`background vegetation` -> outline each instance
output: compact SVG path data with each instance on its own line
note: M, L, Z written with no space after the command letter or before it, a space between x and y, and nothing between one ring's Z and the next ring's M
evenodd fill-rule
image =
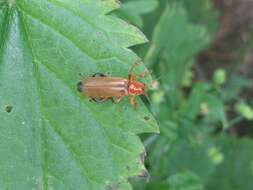
M251 138L253 134L253 121L252 77L253 71L252 42L252 15L249 11L253 4L249 1L224 1L196 0L192 1L184 0L137 1L125 0L118 15L141 28L151 41L147 45L134 48L143 59L157 80L157 89L149 95L153 98L150 107L158 121L161 131L160 135L143 136L148 155L146 165L150 173L149 183L141 182L135 182L135 189L156 190L198 190L202 189L219 190L248 190L253 188L253 143ZM140 3L144 8L137 8ZM142 11L149 9L149 13ZM142 15L142 20L138 16Z

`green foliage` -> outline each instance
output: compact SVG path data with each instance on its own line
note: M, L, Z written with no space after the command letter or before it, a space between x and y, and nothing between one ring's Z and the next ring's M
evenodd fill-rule
M151 177L148 183L134 181L135 189L142 190L190 190L214 189L247 190L252 188L251 179L253 174L252 169L253 152L249 147L253 145L251 140L244 139L242 140L231 137L230 133L236 130L238 122L248 122L251 117L251 105L241 99L241 94L247 88L252 88L252 82L244 76L234 73L230 69L218 68L213 74L196 64L195 58L198 53L208 47L218 25L218 13L214 8L210 0L198 0L194 1L180 0L160 1L159 7L147 16L143 17L144 23L143 30L152 39L148 46L137 48L140 55L145 58L145 63L152 69L155 76L156 91L151 92L151 108L160 125L161 134L144 137L149 156L146 163ZM248 50L249 45L244 50Z
M207 45L208 41L208 36L204 28L200 26L194 28L188 20L186 11L181 4L174 4L170 5L168 4L161 17L155 29L153 38L152 43L146 56L145 61L151 66L157 62L160 65L156 65L156 69L161 77L162 87L166 92L167 97L172 110L179 103L180 99L180 93L179 89L181 86L186 71L191 67L192 63L192 57L201 49ZM197 41L199 43L193 43ZM187 35L183 34L187 33Z
M244 103L238 103L236 106L236 108L237 112L247 119L248 120L253 120L253 109L248 105Z
M140 104L139 112L135 111L129 104L129 100L125 100L118 105L114 105L110 102L103 104L92 103L77 92L76 85L80 78L79 73L85 76L89 76L97 72L107 73L118 76L126 77L133 62L140 59L127 47L146 42L145 36L136 28L113 16L105 15L120 6L116 0L101 1L101 0L76 1L62 0L5 0L0 3L0 107L0 116L1 120L0 129L1 138L0 143L0 189L6 190L51 189L91 189L95 190L104 189L131 189L127 179L133 176L144 175L146 171L141 156L146 151L136 134L147 132L158 132L157 124L144 105ZM140 66L138 71L145 68Z
M224 155L224 161L216 169L208 179L207 182L206 189L209 190L217 189L218 190L227 190L236 189L234 190L240 189L247 190L252 188L253 184L252 180L253 174L253 153L252 148L253 144L252 140L244 139L239 140L232 138L222 137L216 141Z
M216 30L217 26L217 20L218 12L214 10L214 8L212 2L209 0L196 0L192 1L184 0L180 0L182 1L184 5L186 10L188 11L189 19L195 23L197 24L204 25L209 32L212 33Z
M122 5L121 9L116 11L115 14L124 19L126 19L132 23L140 27L143 27L143 21L141 17L141 16L150 12L151 12L157 8L158 4L157 0L137 0L139 1L133 0L124 0Z
M189 172L182 172L182 173L171 175L173 176L169 177L167 181L169 189L174 190L200 190L204 189L203 186L200 181L198 177L198 176L193 173Z
M219 70L215 71L213 79L215 84L218 85L223 85L226 81L226 71L223 69L217 69Z

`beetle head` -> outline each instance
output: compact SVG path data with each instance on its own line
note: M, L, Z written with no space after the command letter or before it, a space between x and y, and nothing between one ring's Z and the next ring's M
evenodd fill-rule
M128 91L130 95L145 95L146 93L146 89L145 84L137 81L132 81L129 86Z

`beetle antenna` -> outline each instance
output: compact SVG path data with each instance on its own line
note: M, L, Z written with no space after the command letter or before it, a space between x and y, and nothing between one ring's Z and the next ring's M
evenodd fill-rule
M149 104L151 104L151 100L148 95L147 92L144 92L144 96L145 96Z
M79 76L82 78L84 78L84 75L81 73L79 73Z

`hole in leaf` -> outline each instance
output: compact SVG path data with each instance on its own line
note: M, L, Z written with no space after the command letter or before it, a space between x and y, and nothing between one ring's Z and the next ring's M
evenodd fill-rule
M5 107L5 111L8 113L9 113L13 110L13 106L8 105L8 106Z

